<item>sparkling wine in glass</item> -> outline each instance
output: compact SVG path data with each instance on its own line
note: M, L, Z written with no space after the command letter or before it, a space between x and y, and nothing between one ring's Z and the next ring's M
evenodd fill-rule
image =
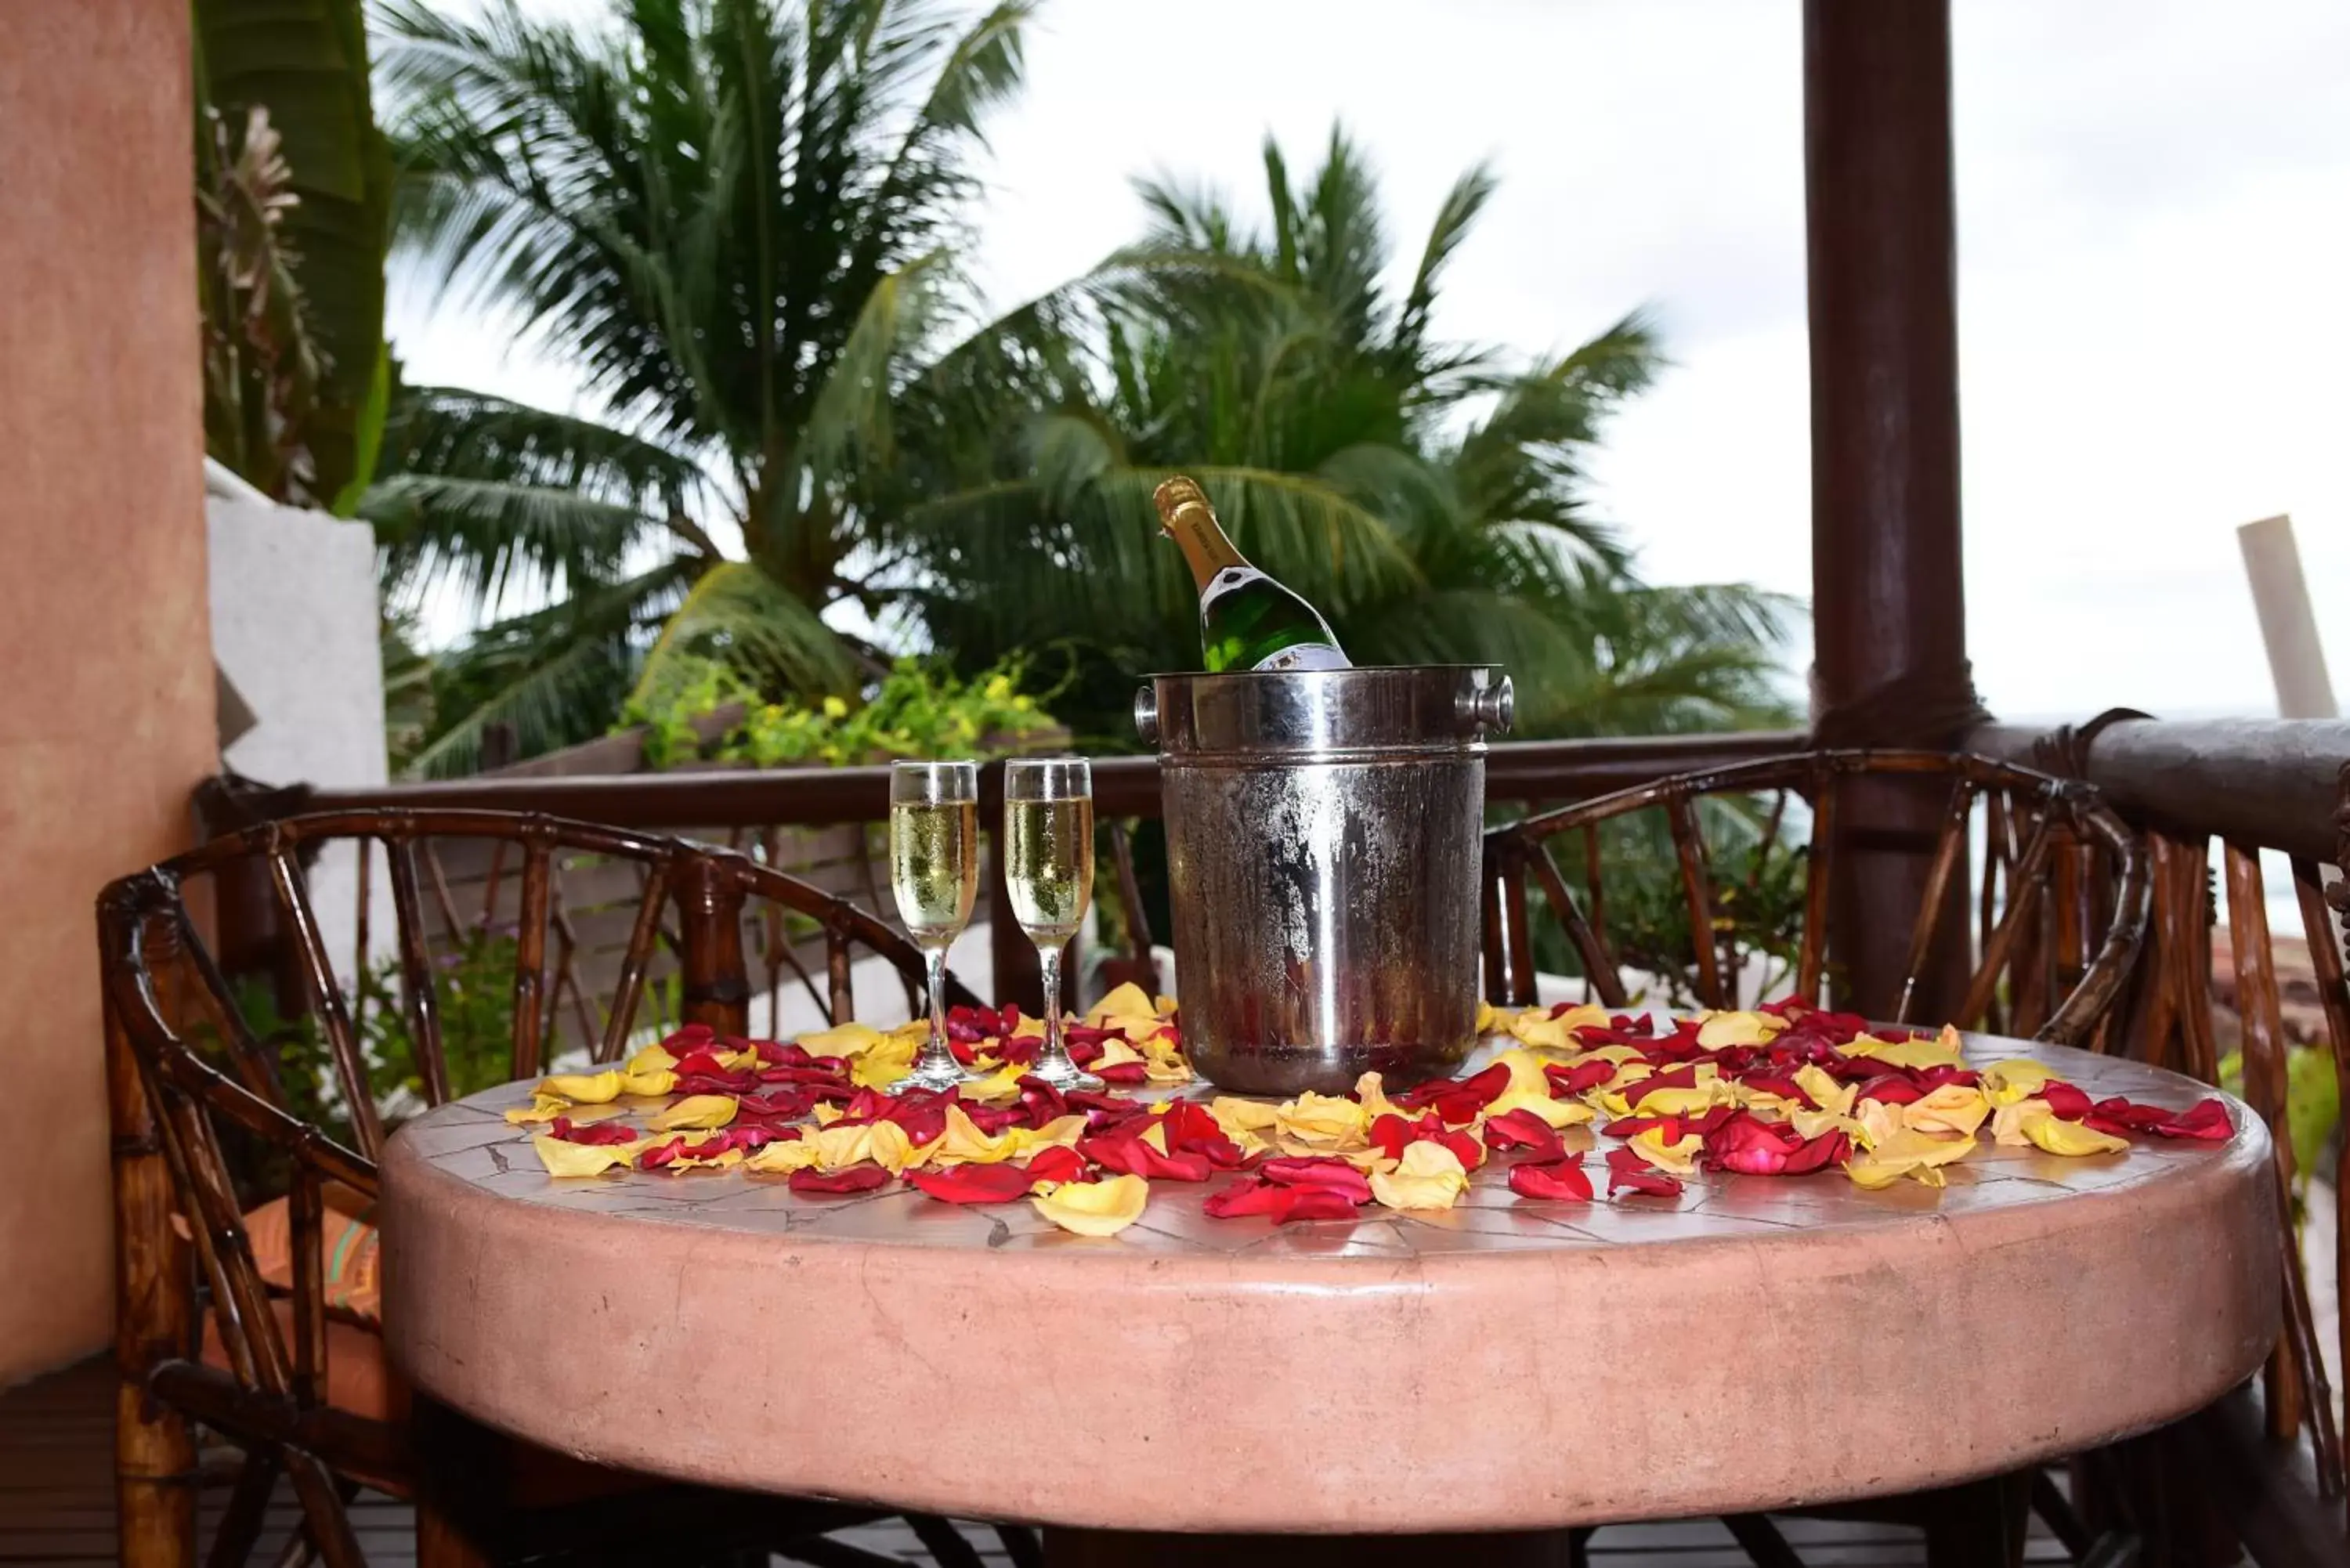
M946 1034L945 967L948 950L970 919L976 892L978 866L977 774L974 763L900 762L892 768L889 829L891 886L902 921L926 957L931 1031L910 1075L890 1085L893 1092L951 1089L972 1077L954 1057Z
M1082 758L1014 759L1006 763L1003 842L1006 886L1014 919L1038 949L1044 986L1045 1040L1033 1074L1059 1090L1101 1090L1102 1080L1079 1069L1068 1057L1063 1039L1060 970L1062 950L1078 931L1089 903L1094 872L1093 806L1089 763Z

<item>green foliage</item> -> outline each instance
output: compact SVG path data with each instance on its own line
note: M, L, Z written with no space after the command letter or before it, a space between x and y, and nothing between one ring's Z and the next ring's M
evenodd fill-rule
M942 258L975 185L966 168L988 114L1019 87L1029 0L1005 0L967 22L934 0L637 0L590 21L534 19L510 0L467 8L392 0L380 10L381 84L400 165L396 255L420 286L561 345L599 414L587 419L535 410L455 388L409 390L388 441L385 480L369 497L390 598L406 605L444 584L469 599L486 628L441 660L450 672L434 736L416 755L420 772L462 771L489 722L513 723L525 753L602 731L632 685L675 657L723 658L769 696L849 697L871 666L820 614L838 599L866 599L879 558L862 472L892 459L890 394L930 348L953 279Z
M432 976L445 1062L452 1092L460 1096L507 1082L517 945L512 935L475 929L434 965ZM348 1110L323 1032L312 1015L282 1016L265 981L245 980L234 987L234 1002L249 1030L275 1054L279 1087L290 1113L348 1141L351 1136ZM354 1002L360 1019L359 1043L375 1103L394 1122L401 1112L422 1108L422 1067L402 1004L399 962L389 958L369 967L360 979ZM226 1054L217 1041L201 1043L225 1070Z
M362 0L197 0L192 14L198 125L196 192L204 336L207 452L276 499L350 513L371 476L380 442L390 377L383 328L391 162L373 117Z
M1368 163L1342 133L1303 180L1266 146L1270 228L1249 233L1218 196L1145 184L1151 231L1087 275L951 339L972 313L953 257L984 114L1019 88L1025 0L999 5L960 32L930 0L639 0L595 25L531 19L506 0L465 14L390 0L379 52L401 170L398 254L421 285L561 346L602 415L560 416L448 388L405 393L369 504L395 603L445 585L469 598L484 629L436 659L434 719L412 766L439 774L470 766L484 723L512 723L525 753L602 731L629 690L639 702L718 660L787 714L851 700L887 659L837 629L860 620L969 672L1049 645L1076 659L1055 709L1088 747L1128 746L1134 680L1200 662L1194 586L1157 527L1149 493L1170 471L1200 478L1243 549L1324 612L1357 663L1495 662L1513 673L1523 734L1648 732L1773 724L1790 716L1773 680L1792 604L1742 587L1656 587L1638 579L1620 536L1584 499L1583 453L1662 364L1652 330L1636 314L1566 354L1532 357L1439 339L1431 327L1444 277L1495 188L1482 167L1456 181L1416 252L1397 263ZM808 738L786 727L761 742L787 756Z
M1019 750L1022 740L1055 726L1036 695L1022 690L1027 677L1026 660L1013 658L965 681L934 660L899 659L870 698L858 705L829 696L814 704L767 701L730 665L706 659L677 661L660 688L632 699L622 713L622 727L644 725L646 762L658 770L697 760L747 763L758 767L866 763L883 758L980 758ZM713 741L705 742L699 722L732 704L742 705L742 717Z
M1277 144L1265 149L1271 229L1247 233L1218 196L1145 184L1155 232L1066 293L1084 306L1061 312L1076 376L1001 379L996 403L974 402L967 381L918 377L902 393L899 426L934 428L928 490L891 511L888 541L911 562L902 592L937 645L968 665L1045 639L1066 642L1085 658L1065 715L1088 739L1131 744L1125 714L1137 675L1200 663L1195 588L1178 553L1159 539L1149 492L1170 471L1197 476L1243 552L1322 610L1357 663L1494 662L1517 679L1521 733L1557 735L1744 727L1788 717L1772 680L1791 604L1743 587L1656 588L1637 578L1620 538L1583 500L1582 455L1615 410L1649 384L1660 361L1652 331L1635 315L1561 357L1530 358L1436 339L1429 325L1445 271L1493 189L1482 169L1455 183L1399 298L1377 182L1357 147L1335 131L1320 168L1295 182Z
M434 965L433 981L443 1058L452 1095L461 1096L507 1082L511 1062L517 943L511 934L474 929ZM379 1106L421 1106L424 1072L402 1002L397 961L388 961L370 968L360 982L364 1011L361 1036L371 1085Z
M2333 1056L2325 1046L2293 1044L2286 1048L2286 1122L2293 1156L2296 1197L2321 1162L2322 1154L2341 1126L2341 1105ZM2240 1098L2244 1093L2242 1052L2239 1050L2224 1055L2220 1062L2220 1087Z
M1801 947L1809 850L1797 842L1803 836L1789 821L1771 822L1777 802L1770 797L1716 796L1699 801L1700 829L1705 839L1713 919L1711 936L1726 979L1736 967L1742 993L1768 994L1791 980ZM1619 968L1653 976L1659 990L1645 999L1658 1005L1696 1006L1698 969L1686 895L1668 824L1651 810L1602 823L1598 834L1604 937ZM1560 922L1551 916L1538 890L1529 890L1539 910L1534 928L1538 969L1557 974L1580 975L1584 969ZM1568 833L1552 840L1551 849L1572 891L1586 898L1586 868L1581 834Z

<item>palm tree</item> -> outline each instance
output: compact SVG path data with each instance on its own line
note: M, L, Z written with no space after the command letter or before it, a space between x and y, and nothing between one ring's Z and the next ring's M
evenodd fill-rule
M413 762L423 772L467 766L488 722L512 723L525 752L600 730L652 652L715 647L768 687L814 693L854 689L861 651L821 618L889 563L871 549L855 473L888 453L887 404L905 364L931 345L953 282L950 256L985 116L1019 86L1027 0L1003 0L971 21L930 0L619 0L604 26L529 20L511 0L461 16L420 0L388 0L380 13L380 78L399 165L395 254L414 284L562 346L594 415L551 412L454 388L402 389L366 514L378 524L387 585L406 603L435 588L463 594L491 626L440 663L434 731Z
M1648 384L1659 363L1652 330L1630 316L1568 354L1534 362L1437 338L1430 327L1442 275L1495 189L1489 171L1473 168L1453 185L1397 298L1375 179L1357 148L1335 130L1319 170L1294 184L1277 143L1263 151L1271 228L1248 233L1217 195L1143 183L1155 230L1089 293L1093 374L1076 397L1036 415L1003 409L997 422L1022 433L968 452L951 493L888 509L882 522L904 555L896 585L935 643L972 663L1056 640L1077 651L1076 685L1055 711L1116 740L1136 673L1197 664L1195 591L1177 553L1159 539L1149 492L1170 471L1201 478L1243 551L1321 608L1357 663L1492 662L1514 672L1524 733L1565 734L1752 726L1785 717L1772 680L1789 604L1741 587L1655 587L1640 582L1617 534L1587 512L1579 460L1610 413ZM917 379L900 400L918 410L929 388Z

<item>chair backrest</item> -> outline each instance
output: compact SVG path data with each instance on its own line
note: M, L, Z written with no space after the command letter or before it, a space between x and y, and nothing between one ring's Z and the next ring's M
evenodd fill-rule
M300 1018L323 1039L358 1150L372 1158L381 1148L384 1117L370 1081L371 1044L390 1038L409 1069L413 1098L429 1106L473 1086L535 1075L565 1048L585 1046L597 1063L615 1060L636 1031L663 1023L702 1023L727 1033L777 1031L794 1005L831 1024L854 1017L853 955L861 947L889 963L914 1010L924 971L920 951L894 929L845 899L733 851L538 815L483 811L385 810L297 815L224 836L123 884L175 910L181 947L200 981L192 993L236 1080L271 1103L287 1104L275 1073L276 1052L252 1018L253 986L233 986L186 912L190 903L265 900L280 945L265 961L277 981L268 1004L279 1020ZM329 855L353 901L330 908L313 894L312 867ZM348 948L329 940L322 917L346 909ZM588 977L609 975L608 995ZM388 913L392 940L379 940ZM247 971L265 963L240 954ZM949 1000L970 1000L958 983Z
M2329 1498L2342 1495L2346 1477L2315 1309L2302 1262L2303 1235L2293 1199L2297 1166L2319 1150L2295 1147L2299 1118L2291 1107L2324 1095L2323 1082L2294 1073L2293 1048L2307 1047L2305 1065L2331 1076L2338 1103L2350 1106L2350 763L2340 773L2334 818L2339 878L2327 887L2327 867L2300 855L2286 856L2307 962L2306 977L2272 924L2262 844L2222 839L2217 877L2212 875L2212 835L2206 825L2171 820L2150 823L2147 832L2152 888L2152 937L2135 972L2121 1015L2121 1036L2131 1054L2216 1085L2230 1044L2221 1033L2231 1026L2241 1051L2241 1096L2270 1128L2276 1157L2285 1294L2284 1331L2264 1373L2264 1417L2270 1438L2288 1442L2305 1426L2311 1438L2320 1490ZM2350 1268L2350 1203L2336 1199L2333 1246L2337 1272ZM2334 1142L2336 1193L2350 1184L2350 1138ZM2225 933L2226 973L2216 974L2214 933ZM2350 1316L2338 1323L2341 1349L2350 1353Z
M284 1456L315 1532L342 1530L335 1489L317 1466L380 1481L400 1464L400 1443L386 1428L323 1407L328 1319L321 1217L333 1183L371 1200L387 1124L381 1042L396 1038L405 1054L391 1115L475 1089L464 1068L504 1081L541 1072L556 1040L552 1014L567 1002L597 1061L615 1060L636 1035L683 1022L745 1034L754 1023L749 952L765 957L768 1017L781 1013L788 964L825 1023L853 1017L852 949L862 946L889 962L913 1010L925 964L913 943L847 901L731 851L541 816L487 812L381 811L315 815L260 825L108 886L98 902L117 1171L117 1251L123 1315L181 1323L185 1315L140 1307L172 1292L173 1216L193 1251L229 1374L225 1382L190 1365L185 1345L144 1342L140 1353L159 1376L206 1421ZM349 984L330 952L307 869L320 848L350 846L353 872L381 857L392 920L383 995L370 983L365 896L361 897ZM206 901L257 896L274 902L296 996L255 999L256 984L233 982L202 935ZM625 933L612 995L590 998L577 983L575 957L595 933L564 893L566 878L604 884L591 918ZM292 1261L290 1334L279 1320L289 1303L264 1280L244 1218L264 1197L286 1198ZM502 882L473 920L457 914L440 885L441 853L492 847ZM290 1083L283 1051L294 1038L317 1042L329 1060L328 1084ZM449 1050L461 1030L490 1041L489 1063ZM792 950L802 940L821 941L824 985ZM666 970L675 1002L648 995ZM777 926L792 927L790 942L760 943ZM338 1109L347 1137L320 1124Z
M1485 843L1485 979L1489 998L1518 1006L1535 1001L1536 943L1526 889L1540 886L1595 1000L1614 1007L1629 1002L1622 967L1629 957L1669 989L1702 1006L1721 1007L1781 989L1820 1002L1838 964L1826 933L1829 890L1846 844L1841 800L1855 784L1877 779L1949 783L1889 1022L1913 1022L1950 907L1963 903L1976 926L1963 1001L1948 1021L2073 1044L2098 1037L2144 934L2148 879L2137 836L2085 785L1974 755L1839 749L1795 754L1671 777L1557 808L1489 831ZM1571 832L1580 843L1584 888L1578 898L1552 850L1553 841ZM1960 883L1971 844L1982 856L1981 885L1970 899ZM1641 867L1670 867L1671 890L1637 885ZM1806 815L1808 846L1788 846ZM1789 924L1799 924L1791 951L1783 938Z

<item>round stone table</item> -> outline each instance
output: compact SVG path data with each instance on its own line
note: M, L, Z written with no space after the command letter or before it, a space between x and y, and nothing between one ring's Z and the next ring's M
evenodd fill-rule
M382 1168L390 1345L416 1386L488 1425L597 1460L724 1486L866 1501L941 1514L1125 1531L1298 1533L1498 1531L1764 1510L1950 1485L2089 1447L2195 1410L2254 1371L2278 1333L2280 1282L2269 1137L2239 1103L2226 1145L2140 1139L2126 1153L2074 1159L1985 1144L1934 1190L1911 1181L1865 1192L1835 1171L1794 1179L1699 1174L1678 1199L1604 1196L1582 1205L1519 1200L1492 1161L1456 1210L1287 1226L1202 1215L1203 1187L1155 1182L1144 1219L1113 1240L1060 1233L1024 1203L958 1209L903 1187L823 1199L737 1171L551 1179L502 1113L526 1093L515 1085L414 1119L391 1140ZM2178 1076L2064 1048L1970 1037L1970 1060L2034 1054L2088 1092L2183 1108L2209 1091Z

